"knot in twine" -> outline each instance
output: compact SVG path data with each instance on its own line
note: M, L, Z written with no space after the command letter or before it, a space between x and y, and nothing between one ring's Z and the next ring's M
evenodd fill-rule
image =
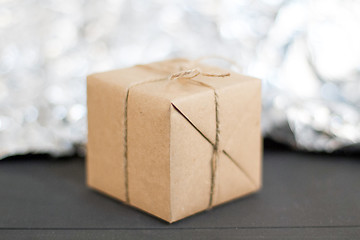
M169 80L186 79L192 79L198 76L199 75L210 77L225 77L230 76L230 73L215 74L211 73L202 72L199 68L195 68L193 69L185 70L175 73L171 74L168 78Z

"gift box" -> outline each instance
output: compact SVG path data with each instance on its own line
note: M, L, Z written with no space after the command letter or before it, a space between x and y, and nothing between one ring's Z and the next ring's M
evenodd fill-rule
M260 189L262 181L262 150L260 124L261 104L261 80L212 66L205 65L184 59L175 59L90 75L87 80L88 108L87 180L90 187L169 222L173 222L201 211L206 210L223 203L255 192Z

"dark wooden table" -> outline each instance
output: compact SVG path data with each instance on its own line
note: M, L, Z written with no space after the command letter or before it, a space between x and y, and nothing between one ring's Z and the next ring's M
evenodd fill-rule
M84 183L84 158L70 158L56 159L45 156L26 156L0 160L0 239L153 239L322 239L360 239L360 158L356 156L309 154L273 149L264 151L264 187L260 193L247 197L199 214L173 224L169 224L88 189Z

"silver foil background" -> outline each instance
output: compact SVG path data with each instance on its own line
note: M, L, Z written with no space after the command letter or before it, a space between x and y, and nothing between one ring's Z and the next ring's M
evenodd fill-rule
M86 74L176 57L196 58L203 56L216 55L235 60L243 68L243 73L263 79L263 129L264 135L299 149L311 151L332 151L360 143L360 2L347 0L337 1L330 0L298 1L264 0L260 1L246 0L180 0L171 1L127 0L63 0L51 1L29 0L0 0L0 157L31 152L59 155L71 154L86 143Z

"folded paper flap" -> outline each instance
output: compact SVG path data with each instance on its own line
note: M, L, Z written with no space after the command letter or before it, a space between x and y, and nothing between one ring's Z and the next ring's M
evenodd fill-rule
M249 170L244 167L239 161L238 159L234 159L226 150L222 150L221 154L223 154L227 159L231 161L242 174L244 174L251 184L252 187L256 188L257 186L256 181Z
M201 110L197 111L193 108L185 108L190 106L188 106L182 103L182 104L172 102L172 107L200 134L206 142L208 142L213 148L215 145L215 130L216 132L215 124L215 117L213 117L214 121L209 121L209 117L215 116L215 111L213 108L214 113L212 114L202 115L198 113L203 111ZM235 167L248 179L251 184L252 188L256 188L257 184L252 175L251 177L251 171L249 171L240 164L243 161L240 161L231 156L226 150L220 147L219 151L230 161L232 162L234 167ZM224 139L224 141L231 141L231 139ZM234 126L226 126L231 128ZM219 134L221 137L221 132ZM207 107L208 109L212 108ZM208 99L206 99L208 103ZM214 106L214 104L210 104ZM195 121L192 120L195 119Z
M262 156L258 150L261 146L260 115L261 115L261 90L260 81L244 87L244 89L233 89L237 92L230 95L236 96L234 94L238 93L239 97L231 98L237 108L232 108L231 106L222 104L220 109L221 115L228 115L231 111L233 118L223 118L224 124L234 126L231 128L222 128L222 135L223 141L221 141L221 148L234 158L234 159L254 180L258 188L261 184L261 171L257 171L261 168L261 163L259 160ZM219 99L226 101L227 94L222 94L223 98ZM240 101L240 96L242 96Z
M171 103L183 114L213 143L215 142L216 130L216 121L215 117L216 115L214 94L214 90L210 88L199 85L195 85L200 90L195 94L193 94L186 97L179 97L172 99ZM187 83L185 79L183 85L194 85L193 82Z
M257 190L259 188L254 183L249 177L248 174L234 164L234 162L229 159L225 154L221 153L219 158L219 162L217 180L216 185L218 186L216 194L215 199L216 204L220 204L226 202L238 197L239 194L244 195L248 194Z
M170 162L171 188L172 220L176 220L197 212L204 210L208 207L211 176L210 166L210 162L213 146L207 141L204 138L176 109L173 104L171 105L170 112L171 125L170 134Z
M194 124L193 121L189 120L191 119L185 115L175 104L171 103L171 106L195 129L213 148L214 146L216 132L215 134L215 128L205 127L203 126L205 125ZM214 121L208 121L207 124L216 125L212 122ZM202 127L197 127L197 126L201 126Z

